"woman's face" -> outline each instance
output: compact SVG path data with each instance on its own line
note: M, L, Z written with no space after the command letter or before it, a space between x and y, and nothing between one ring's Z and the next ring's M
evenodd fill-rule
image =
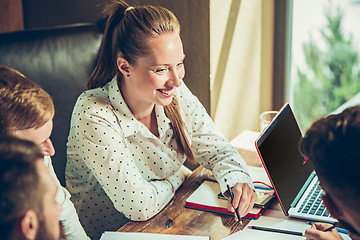
M145 108L154 104L165 106L171 103L174 92L174 88L179 87L185 74L184 63L184 56L182 42L178 33L165 33L150 41L152 53L144 57L138 58L136 64L129 66L129 73L130 77L124 79L121 88L124 97L128 104L131 103L129 107L137 106L141 106Z

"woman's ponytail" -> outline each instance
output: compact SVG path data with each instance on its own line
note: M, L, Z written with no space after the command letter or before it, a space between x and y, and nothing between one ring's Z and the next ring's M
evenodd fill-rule
M171 124L176 142L177 144L177 152L180 154L184 154L187 156L187 160L192 164L196 164L196 160L194 154L194 153L190 145L190 143L186 135L186 131L188 131L184 123L180 114L179 106L177 98L174 95L172 102L168 105L164 107L164 109L165 113L171 122Z
M104 33L99 53L99 57L96 65L94 70L91 75L88 82L88 89L92 89L106 85L110 81L115 77L118 71L117 69L116 62L118 52L117 45L114 41L114 35L116 31L117 26L124 17L125 10L129 7L125 2L113 2L107 6L103 12L106 19L107 19Z

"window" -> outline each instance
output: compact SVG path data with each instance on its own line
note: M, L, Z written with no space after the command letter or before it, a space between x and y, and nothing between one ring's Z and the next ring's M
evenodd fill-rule
M313 121L331 112L360 92L360 31L359 27L360 19L360 0L293 0L291 12L292 21L290 35L291 33L291 59L289 69L289 81L287 84L287 92L286 97L293 107L300 126L303 132L310 126Z

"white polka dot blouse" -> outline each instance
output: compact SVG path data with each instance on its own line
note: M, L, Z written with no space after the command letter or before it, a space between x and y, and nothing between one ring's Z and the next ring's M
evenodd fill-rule
M127 106L119 89L115 78L104 87L86 91L80 95L75 105L72 116L71 125L67 146L66 184L79 215L80 220L89 236L93 239L98 239L103 231L117 230L129 220L140 221L147 220L159 212L174 196L175 192L185 179L185 175L181 169L186 158L176 153L176 144L170 124L162 106L154 106L157 118L159 137L154 135L141 123L136 120ZM225 192L224 178L227 178L229 185L233 186L237 182L245 182L253 187L245 162L238 153L225 138L215 127L212 120L199 101L182 82L181 86L174 91L179 102L181 115L189 132L189 138L198 163L211 170L220 184L221 190Z

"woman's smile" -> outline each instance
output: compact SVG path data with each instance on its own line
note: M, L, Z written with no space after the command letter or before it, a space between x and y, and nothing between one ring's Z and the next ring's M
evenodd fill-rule
M174 93L174 88L170 89L157 89L157 91L158 91L165 97L172 97Z

